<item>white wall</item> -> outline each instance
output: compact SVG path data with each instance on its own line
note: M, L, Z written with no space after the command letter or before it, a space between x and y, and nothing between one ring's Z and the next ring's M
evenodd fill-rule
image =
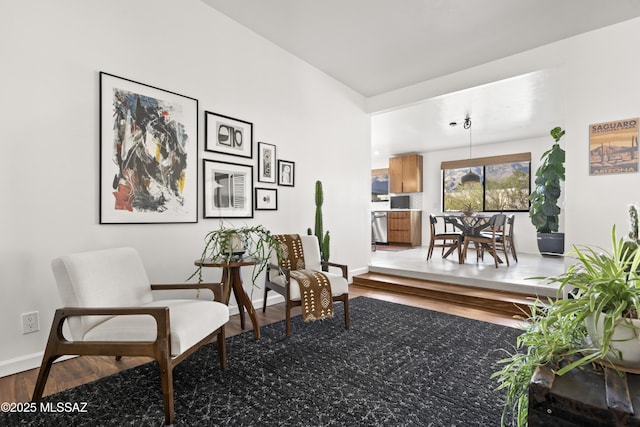
M0 271L2 297L0 303L0 376L38 366L54 311L60 304L49 261L60 254L129 244L139 250L153 283L183 282L193 270L193 262L200 254L205 233L217 227L217 219L200 219L198 224L136 225L98 225L99 136L98 131L99 70L199 99L199 155L203 154L204 109L254 122L254 143L262 141L277 145L277 157L296 162L295 188L278 187L278 211L257 211L253 219L232 221L236 224L263 224L274 232L301 232L314 225L314 181L323 180L325 194L324 223L332 237L332 260L348 263L352 272L367 269L369 258L369 216L370 122L361 96L196 0L101 0L13 1L0 4L0 51L3 61L0 82L1 171L5 190L0 217L1 236ZM41 331L22 336L20 313L39 310ZM207 278L216 279L220 275L210 272Z
M640 19L635 19L624 23L568 40L564 53L566 57L566 76L567 174L565 202L568 207L565 228L571 242L577 244L595 244L605 248L611 248L611 227L615 224L619 236L628 232L627 206L632 203L640 203L640 173L599 176L590 176L588 166L589 125L615 120L640 117L640 61L637 42L640 38Z
M640 177L638 173L601 176L589 176L588 167L589 137L589 124L639 117L640 113L640 58L637 52L637 42L640 38L640 17L626 22L567 39L453 74L367 99L367 109L371 112L383 111L428 98L546 68L557 68L563 71L563 95L566 112L564 117L560 117L558 124L566 129L566 134L561 143L567 154L563 212L561 220L566 236L566 248L586 244L607 248L611 246L611 227L616 223L619 236L627 232L627 205L640 202ZM439 182L439 161L466 158L465 150L452 150L425 154L424 176L426 192L423 196L423 211L440 211L440 195L434 185ZM535 140L497 144L490 146L474 146L474 156L506 154L532 151L532 171L538 167L540 154L552 143L551 137ZM533 227L527 224L528 216L519 213L517 220L518 248L528 252L537 250ZM374 163L373 168L385 167Z

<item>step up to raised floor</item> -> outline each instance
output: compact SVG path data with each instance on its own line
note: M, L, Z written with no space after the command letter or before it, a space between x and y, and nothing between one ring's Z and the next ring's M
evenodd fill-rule
M359 275L353 277L353 284L360 286L376 289L419 296L449 303L481 309L486 311L509 316L528 314L537 296L513 292L489 289L410 278L380 273L370 273Z

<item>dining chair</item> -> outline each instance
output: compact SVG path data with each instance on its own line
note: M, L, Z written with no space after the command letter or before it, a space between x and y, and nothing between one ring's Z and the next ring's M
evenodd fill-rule
M464 242L463 257L466 258L469 245L471 242L476 252L476 263L483 256L485 250L489 252L494 259L495 268L498 268L498 264L502 262L497 253L498 249L503 251L507 265L509 265L509 260L505 242L505 232L506 214L494 214L489 220L488 226L479 234L475 235L469 234L464 236Z
M442 254L443 258L449 255L456 249L458 253L458 262L462 264L464 261L462 248L463 238L463 233L460 231L455 231L454 228L453 223L447 220L447 217L443 218L443 224L442 231L438 231L438 218L434 215L430 213L430 240L427 258L428 261L433 255L434 247L442 248ZM446 228L449 224L452 229ZM446 253L444 249L448 249Z
M514 240L514 227L515 215L511 214L507 216L507 230L505 234L505 242L507 249L512 255L515 261L518 262L517 254L516 252Z
M222 284L179 284L151 285L138 252L132 248L113 248L66 255L53 260L52 266L62 303L65 307L56 310L31 401L38 403L41 399L53 361L64 355L94 355L115 356L117 361L123 356L147 356L156 360L159 367L166 425L174 424L174 412L173 368L204 345L217 340L218 355L221 368L226 368L225 325L229 319L229 308L221 302L223 295ZM211 300L193 298L169 299L156 299L157 291L178 289L209 289L213 294ZM201 369L211 369L205 365Z

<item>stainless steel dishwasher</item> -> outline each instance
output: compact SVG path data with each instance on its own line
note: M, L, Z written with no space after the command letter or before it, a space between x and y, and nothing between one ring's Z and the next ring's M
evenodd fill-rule
M373 241L376 243L388 243L387 236L387 211L376 211L378 212L373 212L372 227Z

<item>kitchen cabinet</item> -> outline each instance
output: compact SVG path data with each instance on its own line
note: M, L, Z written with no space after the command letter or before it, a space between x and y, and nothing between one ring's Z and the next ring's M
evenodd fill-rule
M394 157L389 159L389 193L400 193L423 192L423 160L422 155L414 154L404 156Z
M422 246L421 236L422 237L421 223L422 225L421 211L389 211L387 214L387 239L389 243L394 243L407 244L411 246Z

